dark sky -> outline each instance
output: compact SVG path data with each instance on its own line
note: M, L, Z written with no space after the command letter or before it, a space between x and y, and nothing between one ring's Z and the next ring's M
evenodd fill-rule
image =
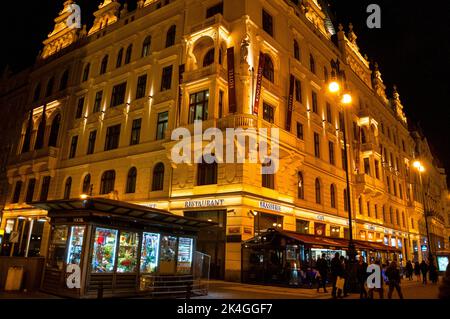
M450 1L434 1L429 7L425 1L419 5L409 0L329 0L336 19L347 27L348 23L352 22L362 52L378 62L386 85L391 89L393 84L397 85L407 115L413 122L419 122L427 137L433 152L450 173L450 101L450 23L448 17L450 10ZM32 64L38 52L42 48L41 43L53 28L53 20L61 9L64 0L52 0L38 1L26 0L24 1L2 1L2 16L0 20L0 28L2 35L2 44L0 64L1 71L6 64L10 64L12 69L16 70ZM369 29L366 25L367 16L366 9L369 3L376 3L382 7L382 29ZM87 0L78 0L77 3L81 6L83 23L92 23L92 13L101 1ZM135 5L136 0L129 0L131 10Z

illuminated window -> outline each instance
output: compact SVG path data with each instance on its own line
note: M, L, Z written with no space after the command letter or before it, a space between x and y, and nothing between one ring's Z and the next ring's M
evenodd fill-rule
M303 174L302 172L298 172L298 183L297 187L298 191L298 198L300 199L304 199L305 192L304 183L304 179Z
M204 91L198 92L190 95L189 114L189 123L191 124L197 120L204 121L208 119L208 115L209 93L209 89Z

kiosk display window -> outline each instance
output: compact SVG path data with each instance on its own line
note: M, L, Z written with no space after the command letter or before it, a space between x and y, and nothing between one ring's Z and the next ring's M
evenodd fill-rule
M92 271L96 273L108 273L114 271L114 263L115 259L117 238L118 232L117 230L102 228L97 228L95 234L93 253L92 260Z
M72 225L70 234L69 247L67 259L67 264L75 264L80 265L82 252L83 242L85 230L85 226L73 226Z
M193 239L191 238L185 238L181 237L179 238L178 249L178 255L177 272L179 273L183 273L187 274L191 272L192 265L193 245Z
M122 273L132 273L137 271L137 259L139 236L137 233L131 232L120 232L120 241L119 246L118 259L117 272Z
M65 252L67 244L68 230L68 226L64 225L59 225L54 227L52 231L52 235L48 251L47 266L52 268L56 268L60 270L63 270Z
M160 234L154 233L143 233L142 245L141 254L141 273L153 273L157 270L159 254Z
M161 245L160 250L161 248L160 263L160 273L166 274L170 274L175 272L176 257L177 245L177 237L165 235L161 237Z
M443 272L445 272L449 263L449 257L447 256L437 256L438 271Z

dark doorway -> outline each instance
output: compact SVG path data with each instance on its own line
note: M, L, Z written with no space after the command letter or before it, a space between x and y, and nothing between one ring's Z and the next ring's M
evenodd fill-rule
M210 278L223 280L225 276L225 260L226 238L226 210L220 210L216 211L208 211L184 212L184 216L191 217L217 223L219 225L200 230L198 235L197 246L197 251L204 253L211 256L210 274Z

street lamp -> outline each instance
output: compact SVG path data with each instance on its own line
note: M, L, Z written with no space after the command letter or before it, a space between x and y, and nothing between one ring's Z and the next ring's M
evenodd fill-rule
M352 97L347 88L345 75L344 71L340 71L340 64L339 60L335 61L331 60L332 75L328 88L329 92L338 96L340 106L344 113L344 115L341 123L344 142L344 151L345 155L344 157L345 161L344 165L346 176L346 185L347 187L346 198L348 205L348 213L349 235L349 250L348 250L350 262L356 262L356 252L353 240L353 235L352 212L349 171L347 139L346 135L345 106L349 106L352 102ZM341 90L343 86L344 91Z
M425 172L425 168L421 161L417 160L413 162L413 167L418 171L420 186L421 187L422 199L424 214L426 228L427 236L427 237L428 259L431 264L433 261L433 257L431 249L430 235L429 233L428 218L428 214L426 206L426 200L423 186L422 173Z

